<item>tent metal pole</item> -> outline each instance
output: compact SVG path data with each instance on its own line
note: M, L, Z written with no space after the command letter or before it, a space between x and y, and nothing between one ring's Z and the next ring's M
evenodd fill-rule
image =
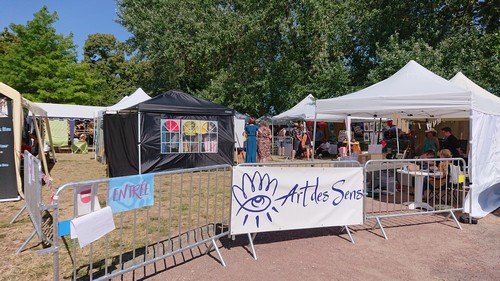
M316 145L316 140L315 142L316 135L317 119L316 121L317 116L315 112L315 115L313 127L313 134L311 142L312 144L312 151L311 153L312 155L311 158L313 162L315 160L314 155L315 157Z
M142 112L138 111L138 136L137 134L138 142L138 173L141 174L142 174L141 155L141 137L140 139L141 131L141 122L140 124L141 117L141 113Z
M396 127L396 132L395 136L396 134L397 150L397 154L395 155L399 155L400 151L399 135L399 130L398 126L394 126Z
M347 124L346 123L347 135L347 143L349 156L351 156L351 123L351 117L349 114L346 118Z

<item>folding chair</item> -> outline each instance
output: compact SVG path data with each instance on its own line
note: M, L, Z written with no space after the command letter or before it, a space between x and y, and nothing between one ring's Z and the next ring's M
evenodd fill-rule
M434 188L432 180L429 184L430 188L429 201L430 202L432 198L434 200L440 205L444 198L444 203L447 205L451 204L452 205L456 204L458 199L457 193L460 185L463 182L460 182L460 176L462 173L460 166L449 164L448 167L446 177L446 183L439 188Z

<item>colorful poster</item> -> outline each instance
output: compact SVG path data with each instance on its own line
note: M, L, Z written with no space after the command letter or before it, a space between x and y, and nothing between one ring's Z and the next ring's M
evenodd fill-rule
M232 202L231 211L231 234L241 234L271 231L322 227L363 224L363 167L335 168L297 167L256 167L234 166L233 171Z
M154 206L154 178L152 174L142 174L144 175L139 175L119 177L110 179L110 183L108 195L108 203L114 213L123 212L147 206Z
M76 207L76 216L80 216L85 215L93 211L97 211L97 210L101 209L96 191L97 191L97 187L92 185L83 185L75 187L75 201L77 202ZM92 190L94 190L94 194L92 197ZM94 205L92 211L92 200Z

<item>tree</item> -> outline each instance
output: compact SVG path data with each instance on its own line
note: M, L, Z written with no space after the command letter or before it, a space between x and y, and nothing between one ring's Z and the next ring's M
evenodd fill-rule
M417 0L411 1L381 0L377 1L361 1L353 3L356 7L352 22L354 50L347 58L351 70L353 86L362 87L381 79L387 78L388 73L394 73L394 68L402 66L413 58L436 73L448 78L458 71L462 71L491 91L498 93L494 76L498 76L499 72L498 51L498 5L497 0L489 1L474 1L468 0L452 1Z
M134 35L133 43L152 65L155 88L161 91L178 88L253 115L272 114L283 111L311 93L321 98L345 93L349 83L349 73L342 57L347 56L344 42L349 29L347 19L351 6L344 1L328 1L324 4L317 1L176 1L171 0L159 1L120 0L118 4L121 23Z
M2 50L0 54L0 79L15 88L30 100L43 102L88 104L92 101L91 91L94 81L87 73L85 67L77 64L76 59L76 52L71 33L68 37L56 34L53 24L58 18L56 13L50 13L45 5L41 10L34 14L34 18L25 25L10 24L12 32L4 31L2 35Z
M92 75L100 80L100 87L96 94L96 97L102 105L110 105L117 102L126 95L128 95L140 87L148 89L147 85L149 78L148 62L140 61L136 55L128 59L126 57L129 47L124 43L120 42L111 34L97 34L88 35L84 48L84 58L82 63L87 65Z

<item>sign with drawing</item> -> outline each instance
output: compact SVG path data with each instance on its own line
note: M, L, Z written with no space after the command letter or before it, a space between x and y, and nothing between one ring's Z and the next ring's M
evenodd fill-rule
M77 202L76 207L76 216L80 216L85 215L97 210L101 209L101 208L96 191L97 191L97 185L80 185L75 187L75 201Z
M153 174L143 174L141 175L136 175L112 178L110 179L108 195L108 203L111 208L113 213L127 211L147 206L154 206L154 179Z
M231 234L240 234L282 230L363 224L363 172L362 167L336 168L296 167L257 167L235 166L233 170L232 201L231 212Z

